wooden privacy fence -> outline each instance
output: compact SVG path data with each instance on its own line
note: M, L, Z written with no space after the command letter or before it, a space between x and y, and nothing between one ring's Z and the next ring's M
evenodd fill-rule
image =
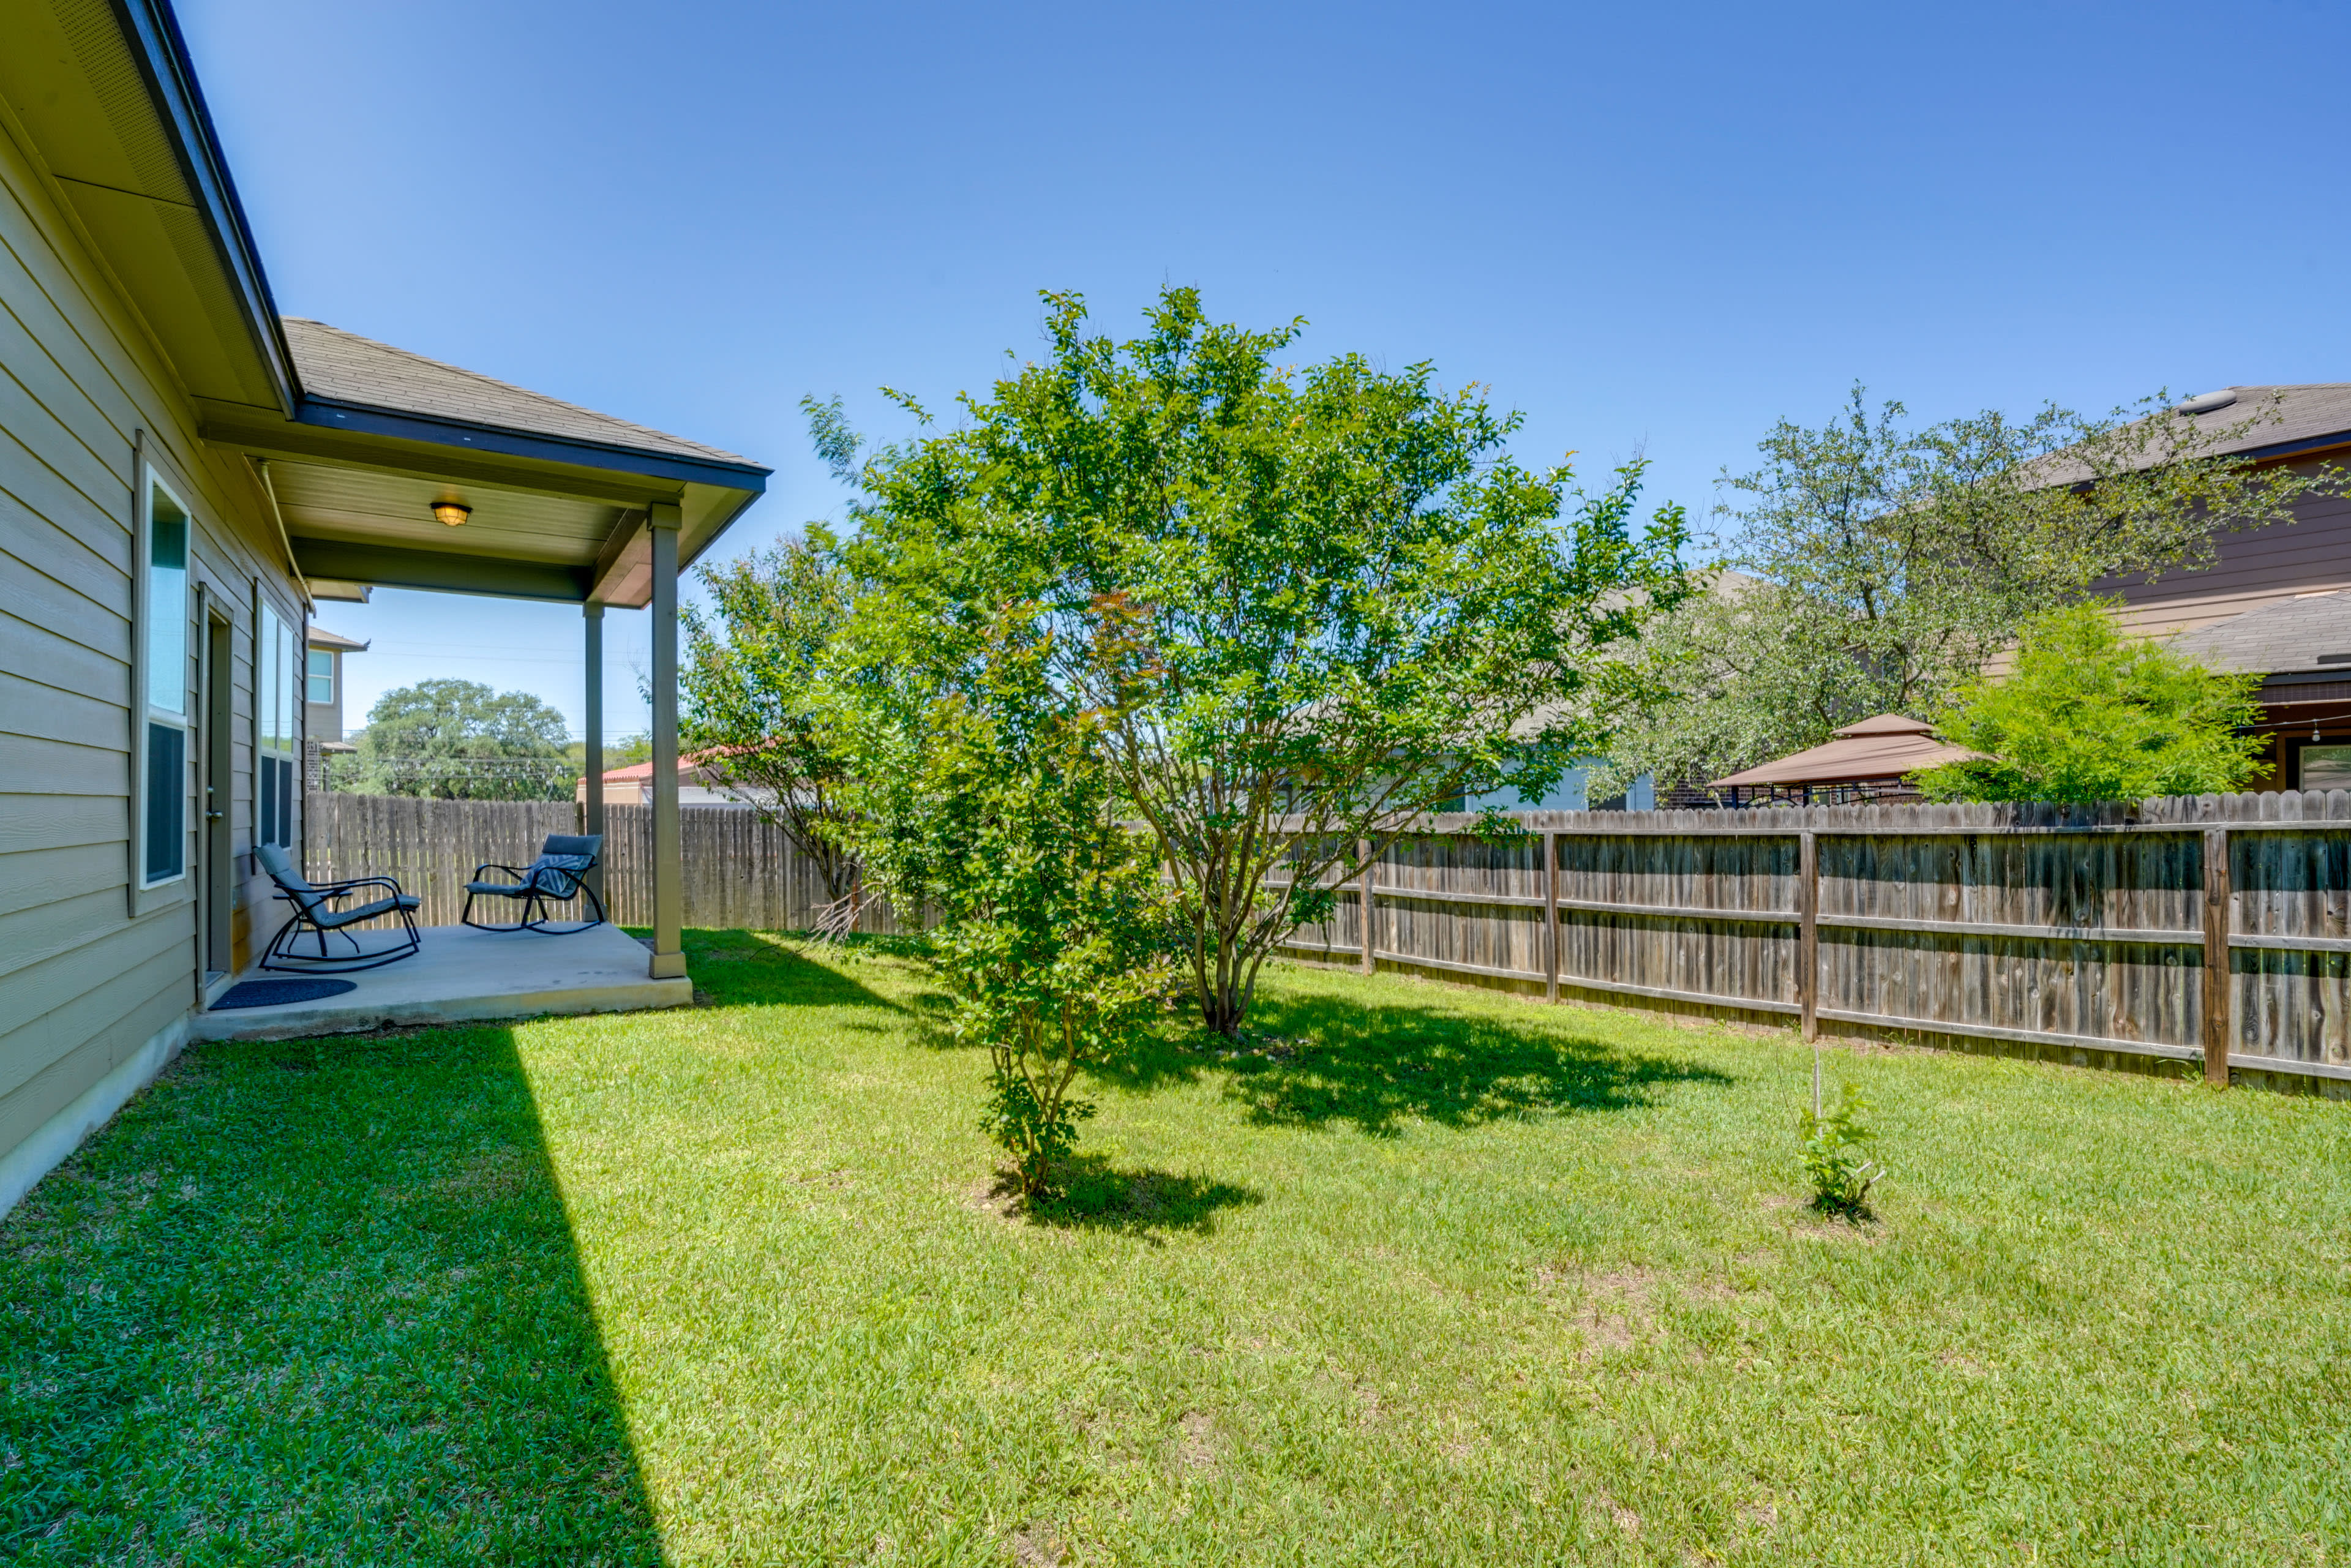
M1296 956L1374 969L1384 964L1541 995L1795 1019L1807 1036L1918 1034L2018 1043L2069 1055L2201 1060L2207 1075L2224 1082L2231 1068L2351 1082L2351 798L2339 791L2157 800L2128 807L1886 806L1740 810L1519 814L1522 836L1481 839L1472 816L1432 817L1343 884L1331 921L1297 931L1284 946Z
M307 797L304 826L306 873L319 883L364 875L391 875L423 901L419 918L423 925L455 925L465 903L464 884L483 862L527 866L549 833L580 833L581 809L574 803L444 800L312 791ZM703 928L809 929L830 898L815 863L796 851L783 833L740 807L684 807L680 810L685 925ZM629 804L607 806L603 890L611 918L620 925L651 925L652 808ZM857 929L881 933L898 929L889 908L878 901L862 913ZM487 917L511 918L507 908Z

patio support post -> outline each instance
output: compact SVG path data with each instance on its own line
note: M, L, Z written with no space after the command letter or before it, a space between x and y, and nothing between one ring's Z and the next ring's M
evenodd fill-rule
M678 812L677 690L677 540L681 509L674 504L656 503L648 509L652 549L652 774L653 946L649 972L653 978L683 977L687 972L682 948L683 883L681 828Z
M600 836L605 832L603 737L602 632L604 604L592 599L583 603L585 683L584 686L582 833ZM601 898L606 896L601 862L611 854L608 848L587 878Z

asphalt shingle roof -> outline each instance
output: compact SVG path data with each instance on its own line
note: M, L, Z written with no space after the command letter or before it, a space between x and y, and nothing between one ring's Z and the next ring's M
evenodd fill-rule
M670 456L754 466L748 458L592 411L312 320L288 317L281 320L301 384L310 395L392 412L462 422L532 435L554 437Z
M2351 433L2351 382L2289 385L2250 385L2214 390L2235 392L2234 402L2199 414L2187 415L2202 431L2220 431L2252 420L2252 427L2228 442L2220 451L2244 451L2292 444L2332 434Z
M2286 599L2178 635L2170 645L2210 666L2232 672L2270 674L2293 671L2341 670L2351 674L2351 591Z

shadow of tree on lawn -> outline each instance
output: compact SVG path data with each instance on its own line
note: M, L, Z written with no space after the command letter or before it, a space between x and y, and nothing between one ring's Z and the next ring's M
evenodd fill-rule
M1029 1223L1051 1228L1105 1231L1157 1239L1157 1233L1175 1231L1204 1236L1213 1234L1217 1216L1223 1210L1262 1203L1263 1195L1249 1187L1202 1177L1152 1170L1115 1170L1104 1155L1081 1153L1069 1156L1060 1166L1061 1190L1054 1196L1029 1204L1022 1212ZM998 1197L1010 1198L1013 1180L1008 1173L996 1188Z
M1330 995L1259 994L1242 1040L1229 1044L1196 1029L1155 1040L1120 1070L1098 1075L1102 1084L1144 1092L1165 1082L1194 1082L1207 1071L1226 1074L1226 1092L1257 1125L1311 1126L1349 1124L1374 1136L1395 1136L1401 1123L1416 1118L1457 1128L1505 1118L1625 1109L1651 1103L1658 1088L1677 1084L1727 1084L1733 1080L1719 1071L1669 1056L1627 1051L1577 1031L1568 1016L1547 1009L1521 1020L1459 1013L1441 1005L1366 1004Z

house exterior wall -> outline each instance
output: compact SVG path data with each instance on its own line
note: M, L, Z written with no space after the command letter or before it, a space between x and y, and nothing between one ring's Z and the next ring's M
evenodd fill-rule
M307 650L309 655L326 653L330 663L333 700L328 704L304 702L304 732L307 739L313 742L339 742L344 739L343 656L341 650L313 648ZM305 695L307 700L308 690L306 678Z
M2168 572L2148 582L2109 580L2097 585L2097 591L2123 598L2122 624L2146 635L2161 635L2196 629L2295 595L2351 590L2351 496L2307 498L2295 507L2294 523L2219 536L2216 562L2206 570ZM2318 465L2314 460L2291 465L2307 475ZM2346 455L2337 451L2325 455L2339 462Z
M40 1150L79 1139L74 1118L103 1120L174 1051L202 984L200 746L192 744L185 775L188 874L177 883L132 894L133 572L135 455L142 447L191 510L186 677L192 716L212 612L229 626L229 766L225 794L234 853L232 943L240 967L253 946L256 890L246 883L254 836L254 652L258 595L298 630L303 618L249 469L197 441L195 414L161 353L84 244L47 176L7 124L0 124L0 1211L47 1167Z

